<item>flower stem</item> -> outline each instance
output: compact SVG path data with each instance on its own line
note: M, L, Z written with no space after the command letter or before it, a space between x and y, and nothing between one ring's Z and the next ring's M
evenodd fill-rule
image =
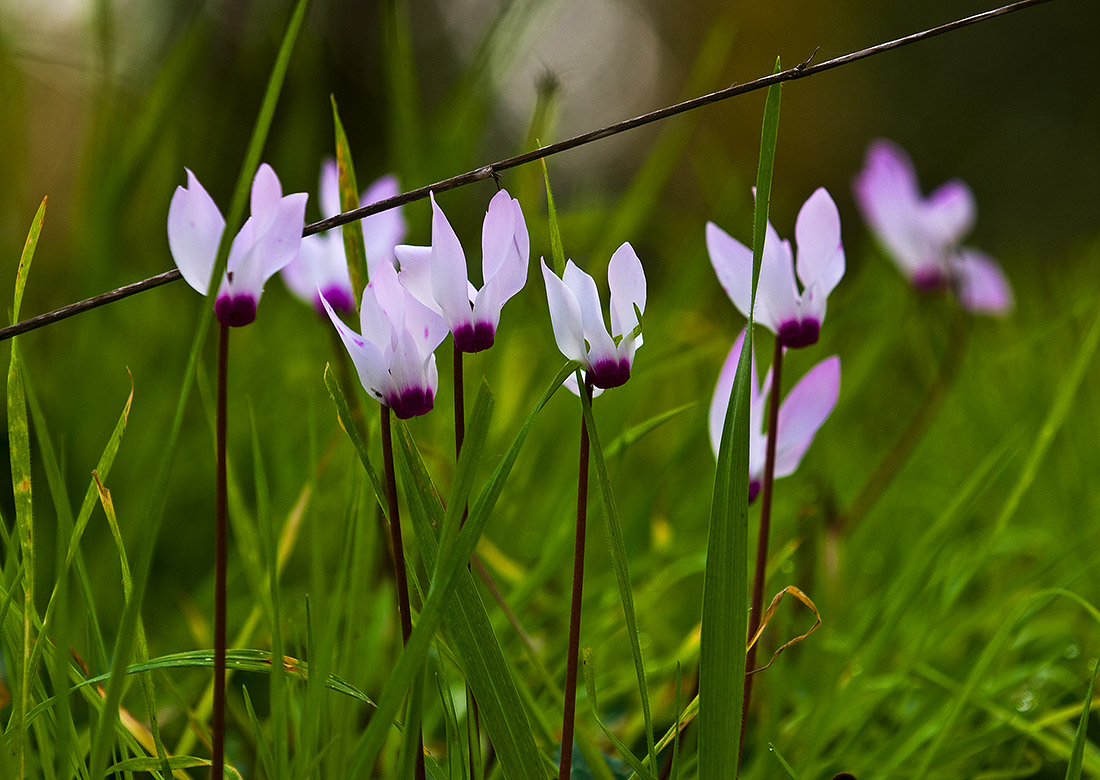
M211 776L212 780L224 780L225 699L226 673L226 645L227 499L226 430L227 416L227 379L229 336L229 328L225 325L219 325L217 368L216 433L216 513L215 536L215 604L213 722Z
M456 463L461 453L465 432L463 353L455 343L453 351L454 418ZM467 725L469 744L469 769L471 778L476 778L480 775L475 771L480 753L480 727L478 707L472 690L467 683L465 690L469 710ZM468 506L463 511L460 525L465 523L468 512Z
M769 399L769 414L765 466L761 491L761 512L751 604L748 625L748 637L754 636L760 625L762 612L770 528L770 520L777 440L778 421L781 390L783 348L777 337L775 345L772 367L772 384ZM750 704L758 644L754 644L747 652L742 720L738 756L739 765L744 744L747 716Z
M567 662L559 780L570 779L574 729L579 646L579 639L586 530L586 518L589 460L589 437L582 412L578 476L578 492L570 622L567 655ZM591 401L591 387L585 383L583 390Z
M385 474L385 491L389 517L391 548L394 566L399 616L402 634L403 644L407 644L412 631L411 620L411 612L399 514L392 445L390 411L389 407L381 404L381 436ZM418 740L418 748L415 774L416 780L425 780L425 770L423 752L423 738L421 734Z

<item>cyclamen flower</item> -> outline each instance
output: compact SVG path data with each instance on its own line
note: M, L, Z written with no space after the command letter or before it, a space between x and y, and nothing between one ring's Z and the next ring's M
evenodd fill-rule
M433 408L438 379L434 350L446 336L447 330L442 318L418 302L398 281L396 269L389 263L379 263L370 282L365 289L360 308L361 334L354 332L340 320L329 301L322 295L322 305L335 326L350 355L365 389L402 419L427 413Z
M976 250L958 245L975 222L976 208L972 192L963 181L953 180L940 186L927 197L921 195L912 162L904 150L889 141L880 139L872 143L868 150L863 169L854 180L854 194L865 219L879 242L915 288L922 290L952 288L964 308L975 313L1001 315L1010 311L1014 303L1011 288L1001 269L994 259Z
M818 431L835 407L838 398L840 379L840 358L832 356L817 364L792 388L780 406L774 478L790 476L795 472ZM764 432L765 418L772 381L771 368L766 374L762 389L758 386L754 355L751 366L749 413L749 503L753 501L761 489L766 457L767 437ZM743 330L732 348L721 371L709 410L709 429L712 446L716 455L719 449L729 399L733 386L745 333Z
M528 232L518 200L502 189L491 200L483 223L482 240L483 287L479 291L469 282L465 256L457 236L431 193L433 214L431 247L401 245L395 248L401 271L400 278L405 287L424 305L441 314L454 338L455 345L461 352L479 352L493 345L503 305L525 285L530 253Z
M789 242L781 239L768 222L759 275L759 289L756 301L755 320L775 333L783 346L792 348L808 346L817 342L826 311L826 300L845 272L845 257L841 240L839 211L825 188L818 188L803 205L797 217L795 235L798 247L797 275L802 287L801 294L795 280L795 265ZM747 318L751 301L752 269L752 251L710 221L706 224L706 241L711 262L723 287L739 311Z
M296 297L313 306L323 316L324 310L317 288L334 308L345 313L354 312L355 305L341 229L335 229L303 238L298 258L282 269L282 279ZM369 276L373 277L375 265L383 260L395 264L394 247L404 239L408 227L399 207L365 217L361 221ZM321 212L326 219L341 212L337 165L334 159L328 158L322 166L319 188ZM361 195L360 204L365 206L396 196L400 191L395 176L384 176L371 184Z
M226 270L215 300L215 313L220 323L227 326L244 326L254 321L264 282L297 257L301 243L307 193L294 193L284 197L278 177L269 165L261 164L254 178L251 191L251 214L234 239L229 253ZM184 279L201 294L206 294L226 222L214 202L188 168L188 187L177 187L171 202L168 218L168 240L173 257Z
M560 350L568 359L580 362L586 373L586 381L598 388L608 389L622 385L629 379L635 351L643 343L641 334L634 335L646 303L646 281L640 260L629 243L623 243L613 255L608 266L611 332L605 326L598 290L592 277L577 267L571 260L567 263L563 279L552 272L542 259L542 269L555 339Z

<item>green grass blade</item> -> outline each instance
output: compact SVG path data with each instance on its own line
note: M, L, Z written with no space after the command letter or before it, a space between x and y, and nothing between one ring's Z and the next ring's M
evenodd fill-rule
M790 780L800 780L791 766L775 747L775 745L769 742L769 750L779 763Z
M1088 691L1083 703L1081 716L1075 736L1071 755L1067 770L1066 780L1079 780L1082 776L1082 767L1085 745L1088 739L1087 733L1090 714L1097 676L1097 672L1100 671L1100 663L1097 663L1094 667Z
M464 566L454 587L456 596L447 604L444 616L450 642L461 659L468 683L478 704L481 723L485 727L505 775L509 777L526 777L543 759L535 744L531 726L508 663L503 654L472 575ZM438 528L445 525L444 513L423 462L406 428L402 426L399 441L402 463L410 489L410 512L421 551L427 566L438 565L442 558L438 551ZM469 431L462 450L464 455L469 441Z
M650 767L656 767L656 757L648 687L640 643L640 638L624 539L612 488L592 411L591 402L586 393L581 393L580 397L591 450L591 458L594 465L602 499L605 532L618 586L634 662L645 727L647 752ZM583 380L578 371L577 379L579 387L583 386Z
M656 780L656 776L643 762L639 761L633 753L603 722L599 715L599 706L595 686L593 653L591 648L582 648L582 668L590 709L593 717L601 729L636 775L644 780ZM651 759L650 766L655 766Z
M442 532L445 551L436 562L435 575L415 626L378 700L378 711L369 722L354 754L352 775L361 776L374 762L384 743L390 725L415 678L421 671L433 638L442 620L446 603L454 594L454 587L461 571L465 570L487 518L472 512L459 537L447 548L448 525L458 525L463 505L467 503L471 478L458 478L468 470L472 473L476 466L481 447L466 444L459 458L454 488L448 498L448 511ZM478 395L471 421L480 420L486 412L477 410L480 406L492 404L492 396L484 384ZM467 440L478 435L475 426L471 425L467 432Z
M90 748L89 773L91 777L103 777L125 682L125 671L132 653L138 616L152 562L154 548L164 514L167 482L183 422L183 416L199 357L212 316L215 296L209 295L198 322L170 433L166 438L156 479L151 484L151 507L143 523L136 560L133 598L124 609L115 646L111 677L108 682L102 716L95 726ZM291 52L305 13L308 0L299 0L281 45L249 143L226 222L226 234L233 234L241 223L252 179L255 174L285 76ZM209 289L215 289L227 262L230 242L222 240Z
M403 0L387 0L381 12L382 26L383 65L385 70L386 102L389 136L389 140L402 180L419 182L425 179L423 168L425 127L419 109L420 94L416 77L416 60L411 39L408 4Z
M335 135L335 143L341 210L346 212L360 207L358 185L348 140L340 118L335 97L330 95L332 106ZM342 226L342 236L355 302L357 309L368 280L368 268L361 220L355 220Z
M657 414L650 418L629 428L612 440L604 450L604 458L611 458L620 454L643 437L674 417L696 406L697 402L690 402Z
M362 465L368 476L378 504L388 520L388 506L379 476L370 461L369 454L359 428L356 424L350 408L330 364L326 364L324 375L324 381L336 407L339 424L351 441Z
M541 163L543 170L546 190L549 228L554 272L560 277L564 274L566 262L555 203L550 183L546 161L542 158Z
M699 775L702 780L721 780L738 775L738 739L742 726L747 630L748 584L748 404L753 322L751 305L750 316L727 412L719 451L709 524L703 598L699 680ZM765 105L757 179L753 239L753 306L765 238L780 107L780 84L770 86Z
M14 716L16 725L15 748L21 778L25 776L27 759L27 711L30 699L29 688L34 671L30 665L32 653L31 627L34 617L35 563L31 477L30 442L23 374L23 363L18 339L13 337L7 384L7 410L9 453L15 510L15 518L23 571L23 589L24 593L22 659L17 706ZM43 223L46 204L45 197L35 215L22 252L16 278L11 322L18 321L24 291Z

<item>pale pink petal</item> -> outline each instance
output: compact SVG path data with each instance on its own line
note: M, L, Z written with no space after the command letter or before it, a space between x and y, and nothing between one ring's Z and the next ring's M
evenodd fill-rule
M580 397L580 391L575 372L567 376L563 382L563 386L576 396ZM593 400L603 394L604 389L597 387L592 387L592 396Z
M816 434L836 405L840 383L840 360L836 355L816 364L790 391L780 407L777 436L775 474L776 478L788 476L796 470Z
M833 290L844 274L845 268L845 257L841 241L841 231L839 211L829 194L823 187L817 189L804 204L798 215L795 228L797 251L797 274L804 288L814 287L823 298Z
M366 217L361 221L369 268L373 268L374 263L383 259L393 263L395 255L393 248L404 240L407 232L407 224L401 208L396 207ZM361 205L366 206L401 194L396 176L388 175L380 178L371 184L361 197Z
M972 228L976 218L976 208L972 192L966 184L958 180L952 180L940 186L925 201L922 215L921 226L938 245L953 245L958 243Z
M279 212L279 204L282 197L282 189L278 178L270 165L263 163L259 167L253 181L251 191L251 214L256 220L256 229L259 234L265 233L273 222L277 219Z
M472 326L472 312L468 292L468 275L465 256L457 236L431 193L430 198L433 211L431 257L432 294L452 332L463 326Z
M170 251L184 279L201 294L206 295L219 244L226 222L212 199L191 171L187 169L188 183L187 188L177 186L170 205L167 228Z
M370 395L381 402L393 392L393 384L387 368L387 359L379 345L354 332L343 323L325 298L321 296L322 304L350 355L359 375L361 383ZM373 298L369 293L364 296L364 309L368 308L368 299Z
M610 316L613 336L622 336L626 339L639 323L638 314L644 312L646 301L646 280L641 262L630 243L624 243L614 253L609 263L608 272L608 279L610 291Z
M510 198L506 191L501 190L491 201L483 226L483 272L484 284L481 291L473 293L474 309L473 318L476 324L488 323L495 332L503 305L526 284L530 250L528 233L518 201Z
M958 254L953 265L958 282L957 296L963 307L974 313L1002 316L1010 312L1014 305L1012 289L1001 268L994 259L973 249L963 248Z
M745 330L742 330L730 350L723 364L712 398L708 415L708 427L713 451L716 457L720 447L725 418L734 382L745 335ZM752 367L753 373L750 390L755 391L756 386L755 366L753 362Z
M785 321L800 319L799 298L793 264L793 257L789 242L781 239L769 222L767 229L759 277L759 284L754 315L757 322L776 333Z
M319 202L322 218L328 218L336 215L342 212L339 188L338 169L335 159L330 156L323 161L319 184Z
M261 284L291 262L297 257L301 243L304 226L305 209L308 197L307 193L294 193L279 199L274 210L274 216L264 234L257 241L261 254Z
M587 359L584 341L581 309L574 294L562 280L547 267L544 258L541 263L554 336L559 349L567 359L586 363Z
M583 334L588 346L587 365L591 368L598 364L618 362L618 355L615 344L607 331L597 288L594 279L569 260L562 279L572 292L580 310Z
M915 226L920 217L923 201L918 188L917 178L908 155L901 148L889 141L880 139L871 144L867 153L864 167L854 181L854 194L865 219L878 240L907 276L912 276L923 264L927 266L927 241L919 236Z
M432 292L431 253L431 247L404 245L399 245L394 248L395 255L399 263L400 271L398 277L404 287L421 303L436 312L442 314Z
M722 286L738 310L747 318L750 306L752 278L752 250L742 244L712 222L706 224L706 243L711 263Z

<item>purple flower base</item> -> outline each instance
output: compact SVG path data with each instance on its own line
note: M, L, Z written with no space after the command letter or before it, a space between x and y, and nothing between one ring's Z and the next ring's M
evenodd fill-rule
M355 302L350 290L339 286L322 290L321 294L335 310L343 314L350 314L356 311ZM314 299L314 307L321 319L328 319L320 295Z
M587 381L591 382L595 387L606 389L617 387L623 385L630 378L631 362L625 358L617 361L610 360L597 362L587 374Z
M434 405L434 394L429 388L412 387L403 391L396 397L389 399L388 405L399 419L406 419L424 414L432 410Z
M928 266L917 271L912 275L910 280L912 285L918 290L922 292L934 292L941 291L947 288L949 280L947 274L940 268L936 266Z
M820 323L814 319L798 320L781 323L777 337L784 347L793 348L807 347L818 342L820 330Z
M251 323L256 319L257 300L248 294L235 296L229 295L219 297L215 303L215 313L218 320L221 324L230 327L241 327Z
M471 325L461 325L453 333L454 342L460 351L471 353L479 352L489 348L494 344L495 333L492 325L486 322L481 322Z
M748 497L748 503L751 505L760 492L762 485L761 479L750 479Z

